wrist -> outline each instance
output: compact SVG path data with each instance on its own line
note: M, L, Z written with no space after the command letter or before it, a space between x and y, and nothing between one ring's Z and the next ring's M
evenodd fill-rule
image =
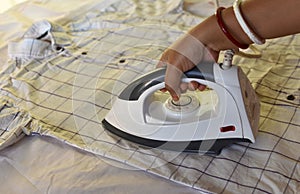
M222 16L224 23L228 30L231 35L241 44L248 45L253 43L246 33L244 31L238 21L234 13L234 11L232 7L231 7L224 9L222 12Z
M233 49L239 49L232 41L231 42L221 29L218 23L216 15L213 15L208 18L192 29L191 29L189 33L200 41L206 46L213 50L218 52L222 50ZM232 7L222 10L222 19L228 31L239 43L248 45L252 43L252 42L249 38L243 31L235 17Z

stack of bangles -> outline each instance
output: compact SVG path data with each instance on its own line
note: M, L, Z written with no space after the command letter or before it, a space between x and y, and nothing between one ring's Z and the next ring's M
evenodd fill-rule
M265 39L264 39L260 37L250 28L248 24L243 17L240 10L240 6L241 0L236 0L233 6L234 13L237 20L239 24L245 33L253 43L260 45L265 43ZM218 24L220 28L224 34L233 44L242 49L246 49L250 46L247 44L243 44L238 41L231 35L223 21L221 13L225 8L223 7L219 7L216 12L216 17Z

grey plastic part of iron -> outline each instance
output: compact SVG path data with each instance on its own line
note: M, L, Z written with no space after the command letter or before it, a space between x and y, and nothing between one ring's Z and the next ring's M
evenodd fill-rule
M153 139L148 139L140 136L136 136L132 134L123 131L117 128L110 123L105 119L101 121L104 127L104 128L113 134L118 136L129 141L137 143L145 149L149 148L155 148L180 152L197 153L202 153L208 155L216 155L220 154L221 150L225 147L237 142L246 142L251 143L250 139L241 138L209 139L205 140L187 141L164 141Z
M140 77L134 81L132 82L123 90L119 96L120 99L132 101L134 100L138 100L138 99L143 92L157 84L164 82L166 68L158 68ZM205 63L201 63L196 66L192 69L184 73L183 78L192 78L201 79L213 82L215 82L214 73L214 62L209 62Z

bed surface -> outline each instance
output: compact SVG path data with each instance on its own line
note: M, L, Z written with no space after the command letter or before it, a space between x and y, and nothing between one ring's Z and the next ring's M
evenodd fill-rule
M106 133L101 126L101 121L108 112L115 97L132 79L153 69L162 51L187 30L214 12L216 4L212 1L198 0L183 1L177 0L146 1L124 0L105 1L87 0L45 1L31 0L16 6L0 15L0 65L1 69L0 84L0 130L1 134L0 145L1 193L188 193L297 193L300 189L300 124L299 99L300 77L299 64L300 36L296 35L270 40L264 45L257 47L262 54L261 58L251 58L235 57L234 63L240 66L247 75L260 98L261 108L259 133L255 144L237 143L225 148L219 156L205 156L198 154L178 153L152 149L146 149ZM230 5L232 1L218 1L220 5Z

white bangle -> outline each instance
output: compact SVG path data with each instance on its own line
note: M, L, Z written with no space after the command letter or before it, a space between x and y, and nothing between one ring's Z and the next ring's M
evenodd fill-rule
M256 44L260 45L265 43L265 40L259 37L250 29L243 17L241 13L240 8L241 0L236 0L233 5L233 10L236 18L239 24L245 33L246 33L250 40Z

